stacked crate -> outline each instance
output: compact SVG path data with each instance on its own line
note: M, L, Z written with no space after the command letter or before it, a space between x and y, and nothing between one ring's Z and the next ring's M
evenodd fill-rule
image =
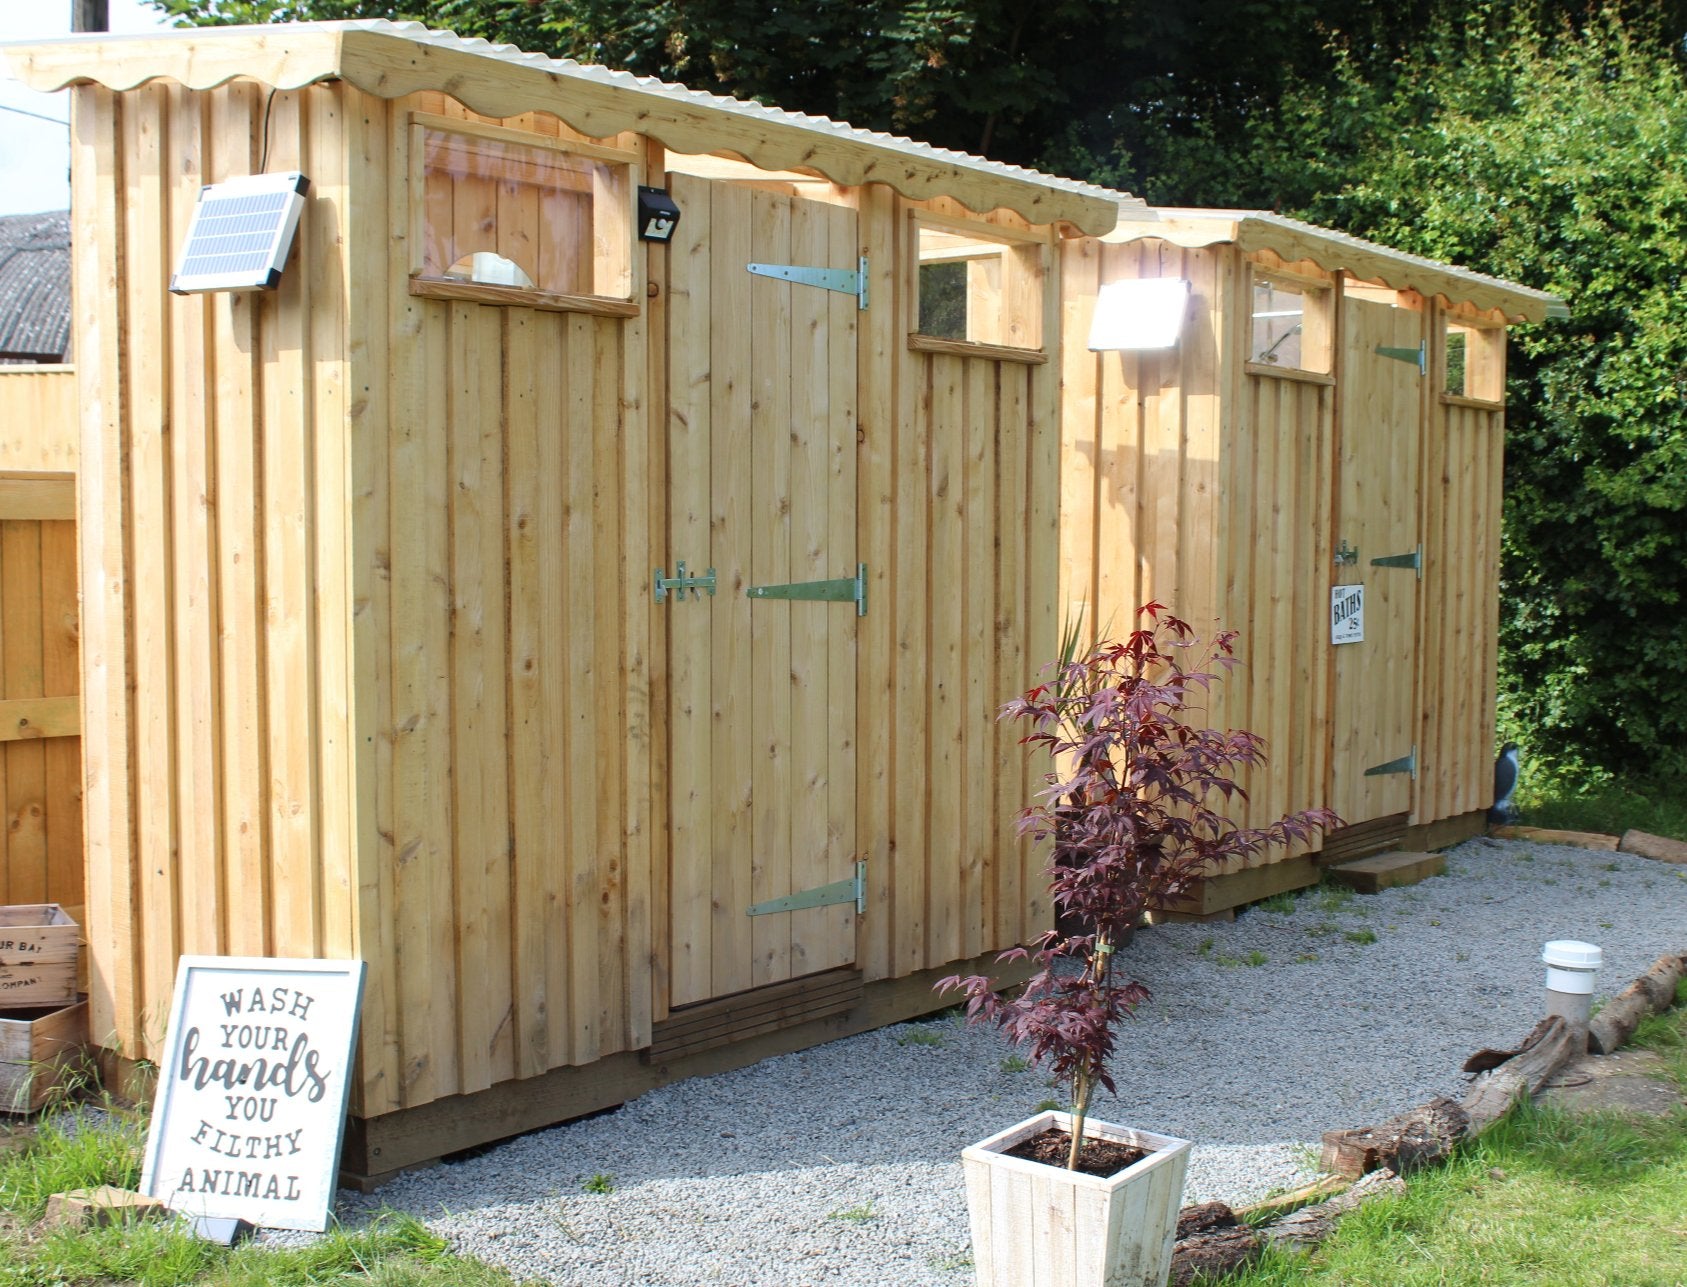
M87 1004L78 994L80 931L76 922L57 904L0 905L0 1113L28 1113L38 1110L76 1067L86 1047L88 1036Z

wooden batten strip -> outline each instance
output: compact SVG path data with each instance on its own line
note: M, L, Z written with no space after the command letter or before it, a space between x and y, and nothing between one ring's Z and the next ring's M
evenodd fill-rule
M126 310L126 384L119 396L126 412L131 513L124 553L131 574L133 646L130 675L134 696L133 742L137 769L133 841L139 852L139 986L127 999L141 1016L168 1004L181 947L176 881L179 870L173 648L169 545L171 529L170 473L167 460L169 341L164 295L157 286L168 276L168 188L163 144L168 134L167 89L153 84L125 97L118 143L127 162L121 214L126 226L127 271L122 279ZM154 1032L136 1054L149 1055L162 1034Z
M861 559L858 417L857 393L861 315L855 301L837 292L827 292L827 445L825 546L840 572ZM862 723L857 695L864 620L844 611L826 616L825 694L828 708L845 713L836 734L826 739L826 848L823 870L827 881L848 878L858 855L857 747ZM838 904L825 909L821 938L824 954L808 968L861 960L859 919L854 905ZM831 263L847 263L863 245L858 214L849 206L830 206L826 216Z
M173 596L167 607L176 644L174 658L176 786L183 800L177 861L182 871L177 894L183 952L217 954L226 950L219 904L222 885L220 704L221 700L215 498L214 371L208 323L211 304L204 296L170 297L165 316L170 329L171 366L166 374L170 411L168 458L171 515L170 578ZM167 254L184 243L207 163L206 97L172 85L169 90Z
M70 696L0 699L0 743L79 736L82 730L80 697ZM7 625L12 628L16 619L8 615Z
M76 486L74 478L40 478L0 477L0 521L45 520L73 520L76 516Z
M927 621L925 718L928 752L918 786L925 795L927 840L920 854L927 869L927 935L921 967L960 958L963 848L966 839L959 807L963 797L965 720L964 700L963 565L969 554L964 548L963 393L967 363L948 357L930 358L930 388L926 425L929 436L928 485L929 561L927 567Z
M867 563L869 602L880 607L858 622L857 753L854 768L854 822L858 851L867 861L867 909L860 923L858 961L869 979L883 979L894 974L893 898L896 885L893 871L895 688L893 623L897 608L891 590L894 543L898 382L907 364L900 355L905 287L897 237L907 222L897 217L897 201L889 187L872 183L856 193L860 241L868 256L870 297L883 303L860 315L861 336L856 381L859 437L857 503L858 559Z
M792 285L764 278L752 280L748 318L749 438L724 459L717 456L716 488L720 485L719 468L743 471L749 486L745 511L751 580L782 584L790 581L791 377ZM756 604L748 611L750 666L744 698L751 788L748 809L751 852L765 848L788 853L792 841L790 740L793 607ZM748 923L752 987L790 976L791 918L783 916L744 918L741 905L726 910ZM748 201L753 252L776 263L791 263L791 199L763 192L750 192ZM754 862L746 855L751 903L792 894L788 862Z
M214 455L216 581L218 585L215 628L221 696L218 702L222 939L235 955L264 956L272 952L268 917L251 911L270 906L269 829L267 823L269 709L265 699L266 641L262 624L267 604L261 490L260 415L262 381L256 342L259 298L249 293L217 293L211 296L207 359L213 372L208 395ZM251 173L256 165L257 86L234 85L210 97L206 180ZM371 1013L366 991L365 1023Z
M308 241L317 270L312 299L310 349L316 370L310 388L315 443L311 458L312 544L312 608L307 619L312 642L316 735L312 751L318 807L313 832L317 908L314 927L319 952L332 959L354 958L358 940L356 899L360 885L356 848L355 760L360 749L353 740L353 685L352 516L353 481L348 423L361 391L351 382L351 312L364 308L362 266L347 253L344 214L338 213L308 223ZM304 162L321 206L343 213L366 177L352 168L351 155L362 104L348 86L331 84L320 87L312 94Z
M634 298L646 298L648 313L618 329L622 352L619 395L619 575L611 583L621 594L616 609L622 636L619 696L626 735L620 839L623 868L622 933L617 964L623 992L619 1048L638 1048L648 1043L655 1001L655 963L667 938L656 910L658 880L653 858L665 820L655 798L655 784L666 779L655 774L653 761L666 729L653 702L652 602L644 580L662 526L655 502L662 494L652 476L655 466L654 435L667 425L661 380L651 381L652 365L665 351L660 339L663 302L647 294L648 273L658 256L651 254L635 253L632 262ZM660 187L661 176L652 176L641 161L634 179ZM629 135L625 141L642 147L642 140ZM658 148L651 159L659 167L662 159Z
M72 190L89 234L74 241L73 301L76 342L87 381L81 398L79 467L100 501L79 515L83 637L81 683L90 735L85 747L88 939L102 966L90 976L92 1029L133 1052L141 1048L140 1008L136 1003L136 859L133 847L135 795L128 614L130 582L125 570L130 502L121 386L128 347L121 342L128 300L118 284L127 275L128 249L122 203L127 168L118 144L123 137L116 94L90 85L72 90ZM103 158L117 155L109 170Z

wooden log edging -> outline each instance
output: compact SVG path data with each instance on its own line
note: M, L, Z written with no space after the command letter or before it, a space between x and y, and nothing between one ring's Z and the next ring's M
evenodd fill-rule
M1664 955L1620 993L1605 1004L1588 1024L1588 1047L1591 1053L1606 1055L1613 1053L1631 1038L1642 1020L1651 1014L1663 1012L1674 1004L1677 988L1683 977L1687 977L1687 956Z
M1476 1076L1461 1102L1441 1096L1373 1127L1325 1132L1320 1167L1333 1173L1295 1192L1241 1209L1244 1214L1277 1208L1320 1196L1350 1179L1354 1182L1326 1200L1303 1206L1256 1228L1244 1223L1237 1212L1222 1202L1186 1206L1179 1215L1170 1281L1173 1287L1190 1287L1197 1277L1214 1278L1241 1270L1258 1258L1267 1245L1308 1252L1332 1233L1342 1216L1374 1198L1405 1193L1403 1173L1445 1161L1459 1142L1483 1131L1525 1095L1531 1096L1577 1052L1575 1035L1558 1015L1543 1019L1514 1051L1476 1051L1463 1067ZM1687 954L1666 954L1602 1010L1593 1022L1612 1014L1611 1029L1599 1037L1614 1044L1597 1047L1591 1023L1588 1044L1595 1054L1609 1054L1630 1037L1643 1016L1671 1008L1680 979L1687 976ZM1612 1013L1624 998L1621 1014L1641 1008L1633 1023L1620 1030Z

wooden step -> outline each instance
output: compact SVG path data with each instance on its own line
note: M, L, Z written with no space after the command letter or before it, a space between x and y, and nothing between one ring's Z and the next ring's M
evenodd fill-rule
M1375 893L1387 888L1415 884L1432 876L1444 873L1446 865L1444 856L1438 853L1392 851L1329 867L1325 870L1332 879L1361 893Z

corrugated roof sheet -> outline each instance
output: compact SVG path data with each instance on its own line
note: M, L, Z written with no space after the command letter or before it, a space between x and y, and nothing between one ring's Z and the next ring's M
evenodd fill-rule
M417 22L359 21L201 28L122 38L86 35L8 48L14 71L29 87L49 91L86 79L120 91L163 76L200 90L243 75L286 89L338 77L371 94L391 98L421 89L443 90L483 115L504 116L527 110L551 111L594 138L631 128L685 153L725 147L770 170L814 166L839 183L884 182L911 197L954 194L945 185L967 186L1038 223L1066 219L1091 232L1103 232L1118 218L1153 219L1142 200L1092 185L806 114L701 91L647 77L430 29ZM731 123L723 139L708 143L705 122ZM608 102L603 89L619 90L619 100ZM489 63L511 69L502 76Z
M1535 321L1570 316L1566 302L1558 296L1494 276L1382 245L1345 233L1269 211L1235 209L1155 207L1166 230L1121 225L1108 239L1167 235L1179 222L1214 225L1214 240L1233 240L1245 250L1272 249L1291 259L1308 252L1325 270L1348 269L1360 278L1381 280L1394 289L1411 289L1427 296L1441 295L1455 302L1470 302L1484 308L1498 307L1512 316Z
M0 360L21 358L56 362L63 359L69 345L71 302L70 214L67 210L37 214L0 216Z

